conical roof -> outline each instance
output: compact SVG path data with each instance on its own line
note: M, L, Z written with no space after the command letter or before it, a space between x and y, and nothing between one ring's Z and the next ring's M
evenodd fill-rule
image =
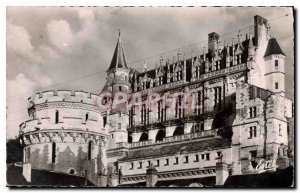
M119 35L116 47L114 53L113 57L112 58L111 63L108 69L109 70L111 70L117 68L126 68L126 69L128 68L126 62L124 53L123 48L123 46L121 40L120 32L119 31Z
M268 42L267 48L264 56L265 57L276 54L281 54L285 56L285 55L281 49L276 39L277 38L271 38Z

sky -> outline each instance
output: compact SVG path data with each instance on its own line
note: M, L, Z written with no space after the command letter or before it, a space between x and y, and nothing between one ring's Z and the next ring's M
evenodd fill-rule
M27 99L36 92L48 90L83 90L88 92L99 93L104 85L106 76L105 72L109 66L118 37L118 31L120 29L127 65L141 71L145 59L148 69L154 68L160 57L172 59L178 51L187 57L202 52L203 47L207 47L207 34L214 31L221 35L221 44L225 41L229 43L237 40L237 35L242 33L242 39L253 30L253 16L259 15L269 20L273 37L276 37L282 49L286 55L286 96L293 99L294 88L293 53L294 47L293 14L291 8L244 8L162 7L23 7L7 7L6 25L7 91L7 138L13 138L18 135L19 124L28 119L27 108L28 104Z

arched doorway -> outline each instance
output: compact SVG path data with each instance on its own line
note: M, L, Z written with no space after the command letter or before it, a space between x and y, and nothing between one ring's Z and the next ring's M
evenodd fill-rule
M140 138L139 140L140 142L143 141L147 141L148 139L148 134L147 133L143 133Z
M173 136L183 135L184 133L184 127L182 126L177 126L173 134Z
M163 140L166 136L165 130L159 130L156 136L155 141L163 141Z

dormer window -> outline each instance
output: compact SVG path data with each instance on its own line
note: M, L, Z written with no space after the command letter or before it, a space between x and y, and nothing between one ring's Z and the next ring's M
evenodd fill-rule
M181 71L177 71L179 72L176 72L176 80L179 81L181 80Z

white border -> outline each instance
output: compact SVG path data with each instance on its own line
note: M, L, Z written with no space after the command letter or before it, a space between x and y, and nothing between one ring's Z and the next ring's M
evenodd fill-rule
M0 191L5 192L11 191L6 186L6 147L4 143L6 140L6 123L5 125L6 114L6 54L5 50L6 46L5 44L6 40L6 6L78 6L295 6L297 10L300 6L299 6L300 1L269 0L253 0L233 1L207 0L199 2L199 0L171 0L167 1L157 0L150 0L146 1L136 0L103 0L99 1L91 0L55 0L57 1L49 0L2 0L0 3L0 40L1 44L0 49L0 80L1 87L0 100L0 110L1 136L1 141L0 152L2 152L0 162L0 166L2 175L0 175L1 186ZM130 192L130 189L120 190L121 189L115 190L100 190L94 189L89 191L97 192L102 191L115 191ZM75 191L73 189L55 189L55 191ZM29 189L25 190L23 189L22 189L16 191L39 191L41 190ZM260 192L271 192L275 190L254 190ZM161 189L160 191L168 192L173 191L173 189ZM249 191L246 189L236 189L228 191ZM299 81L296 90L299 97ZM212 191L207 189L203 190L192 190L195 191ZM297 184L299 187L299 177L297 174ZM150 191L145 189L134 190L137 191ZM45 192L54 192L50 189L46 189ZM293 190L279 190L280 192L291 191ZM297 149L297 157L299 156L299 146ZM297 73L299 74L300 67L298 65ZM296 25L299 25L299 20L296 20ZM296 137L299 139L299 130ZM294 109L299 109L297 104ZM299 42L299 38L298 37L297 46ZM299 54L299 48L296 54ZM295 81L299 80L297 76ZM219 191L219 189L215 189L214 191ZM297 121L299 117L299 113L297 117ZM76 191L83 191L77 189ZM297 162L300 159L296 159ZM177 191L183 191L181 189ZM297 32L296 36L298 36Z

